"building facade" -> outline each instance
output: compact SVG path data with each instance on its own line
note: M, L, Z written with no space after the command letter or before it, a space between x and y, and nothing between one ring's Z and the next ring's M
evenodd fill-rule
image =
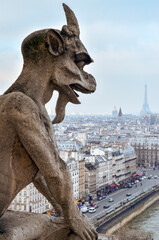
M95 163L86 163L85 166L85 193L88 194L95 194L96 192L96 168Z
M79 198L82 198L86 192L85 189L85 161L84 159L80 161L79 162Z
M67 162L66 162L70 172L72 180L73 188L73 194L75 199L78 199L79 197L79 162L72 158L70 158L70 160L69 158Z
M16 211L21 211L38 213L42 213L52 208L51 204L47 201L45 197L37 190L33 184L34 183L31 183L19 192L12 202L9 208L10 209Z
M136 153L137 159L137 166L150 167L159 168L159 140L158 138L144 137L139 139L131 139L130 143L134 148Z

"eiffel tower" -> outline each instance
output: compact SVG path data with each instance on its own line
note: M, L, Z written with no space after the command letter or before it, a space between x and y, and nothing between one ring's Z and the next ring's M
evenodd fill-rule
M142 107L142 111L141 109L140 115L150 114L151 112L148 104L147 97L147 86L145 83L145 90L144 103Z

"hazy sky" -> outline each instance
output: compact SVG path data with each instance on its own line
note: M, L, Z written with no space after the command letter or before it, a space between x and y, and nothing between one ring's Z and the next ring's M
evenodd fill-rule
M77 112L90 113L111 113L113 107L122 108L123 113L139 113L142 107L144 96L144 85L147 84L148 90L148 100L150 108L152 112L159 112L159 14L159 0L66 0L65 3L69 5L74 12L79 22L81 33L81 39L94 61L94 63L84 68L96 78L97 84L97 89L94 94L88 95L80 94L81 105L68 104L67 109L67 113ZM20 48L22 40L33 31L45 28L53 28L60 29L66 22L61 0L0 0L0 94L2 94L17 78L21 71L23 63ZM54 112L54 103L57 99L52 99L48 107Z

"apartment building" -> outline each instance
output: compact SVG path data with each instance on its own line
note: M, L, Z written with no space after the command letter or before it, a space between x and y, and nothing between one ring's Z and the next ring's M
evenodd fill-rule
M68 162L66 162L70 172L72 180L73 188L73 194L75 199L78 199L79 197L79 162L72 158L71 158L66 161Z
M95 163L94 163L89 162L85 163L85 193L88 194L95 194L96 192L96 167Z
M140 138L134 138L130 139L130 143L134 148L136 153L137 159L137 166L151 167L156 168L156 167L159 168L159 141L158 137L152 137L144 136Z
M51 204L47 201L45 197L37 190L33 184L34 183L31 183L19 192L12 202L9 208L10 209L16 211L24 211L28 212L41 213L46 211L47 210L52 208Z
M85 189L85 160L83 159L84 160L80 160L79 163L79 198L82 198L86 192Z

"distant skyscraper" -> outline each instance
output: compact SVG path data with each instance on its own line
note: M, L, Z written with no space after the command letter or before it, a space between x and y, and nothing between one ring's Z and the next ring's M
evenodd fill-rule
M147 86L145 83L145 90L144 103L142 109L140 113L140 115L150 114L151 112L149 108L148 102L147 99Z

